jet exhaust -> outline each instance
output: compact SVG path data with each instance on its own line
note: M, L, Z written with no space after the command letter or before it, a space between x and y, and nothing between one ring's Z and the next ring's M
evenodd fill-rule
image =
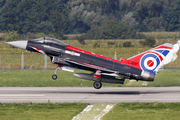
M142 82L143 81L154 81L155 75L146 71L142 71L141 75L143 78Z

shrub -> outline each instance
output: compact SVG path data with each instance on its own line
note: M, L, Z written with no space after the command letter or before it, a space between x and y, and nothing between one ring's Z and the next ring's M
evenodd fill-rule
M149 38L145 39L145 41L139 41L140 44L144 46L154 47L155 43L156 45L156 40L152 37L147 37Z
M85 41L86 37L83 35L79 37L78 36L78 41L81 45L85 45L86 44Z
M124 42L123 45L123 47L133 47L131 43L132 42Z
M85 38L81 38L77 41L82 45L83 45L87 44L85 42Z
M94 48L100 48L100 44L99 44L96 42L93 47Z
M112 42L108 41L108 45L114 45L115 43L116 42Z

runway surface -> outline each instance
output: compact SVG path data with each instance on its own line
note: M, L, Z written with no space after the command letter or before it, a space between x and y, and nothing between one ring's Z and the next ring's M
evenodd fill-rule
M16 103L26 102L30 102L34 103L36 102L41 103L54 102L58 102L62 103L66 102L71 103L77 102L94 104L103 103L109 103L113 104L121 102L180 102L180 87L104 87L99 90L97 90L92 87L0 87L0 102L3 103L11 103L18 102Z

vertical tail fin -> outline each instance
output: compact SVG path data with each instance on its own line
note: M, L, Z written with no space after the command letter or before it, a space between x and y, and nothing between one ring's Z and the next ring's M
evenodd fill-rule
M141 69L145 71L147 71L151 73L156 74L160 68L164 65L169 63L173 61L177 58L177 56L176 54L179 49L180 45L180 40L175 44L173 45L169 43L166 43L154 48L142 53L141 53L126 60L126 63L132 63L130 64L135 66L134 67ZM124 59L121 60L123 63Z

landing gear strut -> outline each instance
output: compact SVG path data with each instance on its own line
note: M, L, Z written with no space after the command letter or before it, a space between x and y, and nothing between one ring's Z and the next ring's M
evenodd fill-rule
M102 87L102 83L98 81L96 81L93 83L93 87L96 89L100 89Z
M52 75L52 79L55 80L57 79L57 74L56 76L58 69L59 71L60 67L59 64L55 71L55 74Z

